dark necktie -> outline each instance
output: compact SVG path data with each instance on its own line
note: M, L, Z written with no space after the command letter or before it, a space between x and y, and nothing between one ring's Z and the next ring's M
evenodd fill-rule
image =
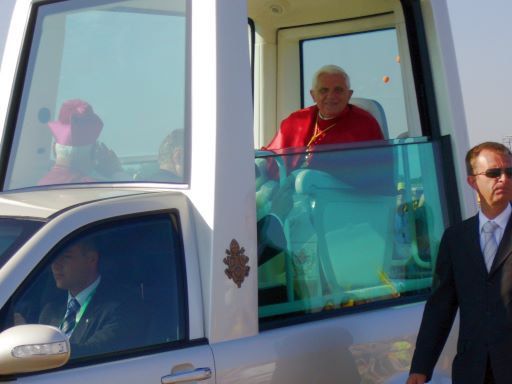
M61 330L67 335L72 332L76 324L76 315L80 309L80 305L78 301L74 298L69 301L66 312L65 317L61 326Z

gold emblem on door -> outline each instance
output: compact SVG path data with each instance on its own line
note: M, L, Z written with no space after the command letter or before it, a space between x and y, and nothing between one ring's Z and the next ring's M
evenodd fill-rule
M239 245L239 244L234 238L230 244L230 248L226 250L226 257L222 260L227 266L225 272L229 279L232 279L239 289L240 288L245 278L249 275L250 267L247 265L249 261L249 257L245 256L245 249Z

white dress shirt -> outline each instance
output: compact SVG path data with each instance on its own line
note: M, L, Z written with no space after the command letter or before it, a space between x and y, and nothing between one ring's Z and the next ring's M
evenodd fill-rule
M90 285L79 293L74 297L77 300L81 307L83 306L85 302L89 299L89 296L93 294L99 284L101 280L101 276L97 276L99 277ZM68 299L67 303L69 304L69 303L73 298L73 297L68 291ZM82 314L78 310L76 318L76 323L80 320L78 316Z

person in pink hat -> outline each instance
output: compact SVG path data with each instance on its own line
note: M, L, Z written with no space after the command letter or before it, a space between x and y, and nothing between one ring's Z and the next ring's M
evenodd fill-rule
M72 99L64 102L61 107L58 120L48 122L48 126L54 138L55 163L48 173L39 181L38 185L60 184L93 182L102 180L102 176L108 177L112 173L121 169L117 156L103 144L98 143L97 140L103 128L103 123L100 117L95 114L90 104L80 99ZM103 151L102 159L109 158L110 164L105 172L95 169L98 151Z

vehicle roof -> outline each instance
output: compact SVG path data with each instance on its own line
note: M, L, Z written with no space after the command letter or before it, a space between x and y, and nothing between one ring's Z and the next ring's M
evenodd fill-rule
M125 187L121 188L105 187L93 187L89 186L86 188L57 188L39 189L19 191L13 191L5 193L0 193L0 208L1 216L29 217L33 218L46 219L60 211L75 206L96 201L131 195L145 194L158 191L153 188L134 188Z

